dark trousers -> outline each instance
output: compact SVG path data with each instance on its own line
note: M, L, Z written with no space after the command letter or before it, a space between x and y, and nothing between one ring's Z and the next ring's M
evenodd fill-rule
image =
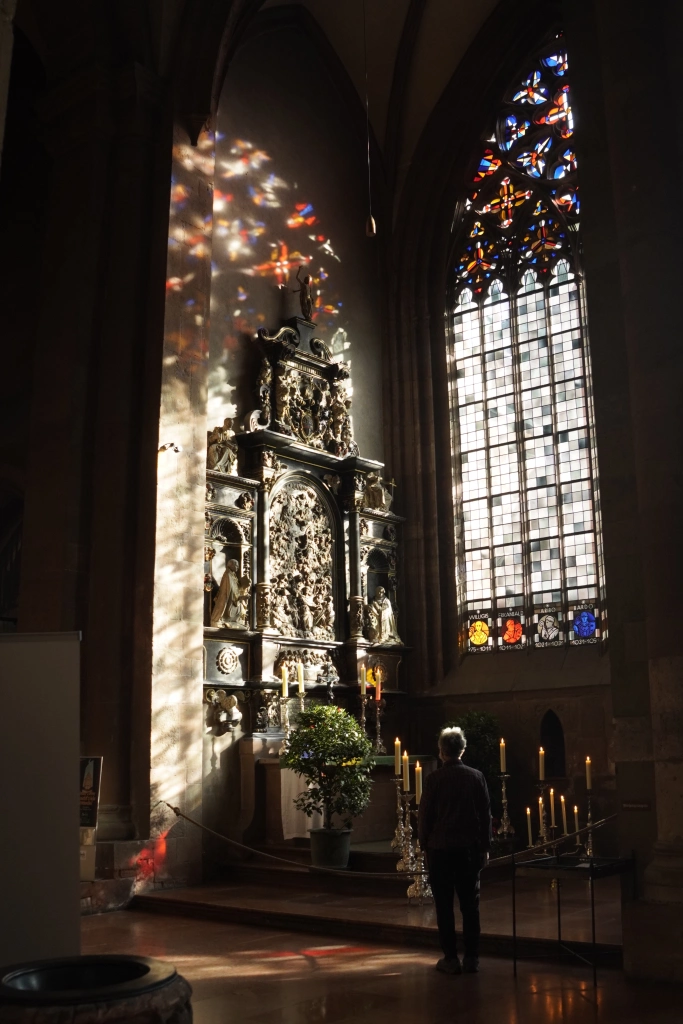
M428 849L429 879L434 899L440 943L445 957L457 957L457 945L454 910L454 897L457 892L463 920L463 933L464 953L466 957L478 957L480 926L479 904L480 896L480 876L481 856L478 846L448 850Z

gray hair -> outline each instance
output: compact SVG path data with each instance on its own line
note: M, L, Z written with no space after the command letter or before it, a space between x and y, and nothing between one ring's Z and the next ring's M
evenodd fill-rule
M457 759L466 748L466 740L465 735L460 727L449 727L442 730L439 736L439 747L442 754L447 758Z

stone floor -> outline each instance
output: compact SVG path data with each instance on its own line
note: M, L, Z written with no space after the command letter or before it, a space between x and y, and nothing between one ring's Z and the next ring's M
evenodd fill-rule
M408 905L406 899L389 894L355 896L315 890L305 885L293 885L278 889L266 885L236 884L156 891L135 902L142 908L153 909L152 904L170 903L176 912L203 903L210 911L222 908L238 911L268 913L271 925L279 915L284 926L296 928L296 918L320 919L323 929L326 920L363 925L377 925L379 938L396 941L396 933L390 927L419 931L436 929L433 905ZM517 932L520 937L551 939L557 936L556 895L548 876L534 872L532 877L517 877ZM591 934L589 883L570 876L562 879L562 938L579 942L590 942ZM487 881L484 875L481 893L481 923L484 934L510 936L512 931L511 890L510 881ZM598 943L621 944L620 880L612 876L595 882L596 936ZM233 914L232 921L241 919Z
M449 1024L458 1019L471 1024L637 1024L681 1024L681 989L629 984L618 971L601 971L596 994L586 968L524 962L515 981L509 960L483 957L479 976L446 977L434 971L435 952L383 945L346 943L341 939L129 911L83 918L83 953L128 952L171 960L192 985L195 1024L350 1024Z

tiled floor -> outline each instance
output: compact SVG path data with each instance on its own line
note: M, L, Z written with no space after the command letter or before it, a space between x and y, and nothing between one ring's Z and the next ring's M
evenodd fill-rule
M153 956L172 961L193 986L194 1024L381 1024L485 1024L644 1024L681 1024L681 990L630 985L618 971L601 971L596 998L588 971L580 967L557 968L528 962L521 965L515 982L509 960L484 958L479 976L447 977L434 972L434 952L365 944L353 944L337 939L130 911L84 918L83 922L83 953L125 952Z

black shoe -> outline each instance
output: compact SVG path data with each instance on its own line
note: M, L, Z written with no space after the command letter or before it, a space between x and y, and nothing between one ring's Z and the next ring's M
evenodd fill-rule
M478 957L470 957L466 956L463 958L462 969L464 973L478 973L479 969L479 961Z
M462 971L460 960L456 957L445 957L439 960L435 966L437 971L452 975L460 975Z

